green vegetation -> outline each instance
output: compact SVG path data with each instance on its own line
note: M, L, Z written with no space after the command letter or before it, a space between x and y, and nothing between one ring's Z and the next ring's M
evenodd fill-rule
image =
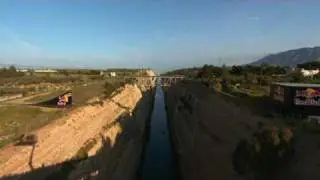
M300 69L293 69L285 67L271 65L265 64L257 66L250 65L238 66L233 66L229 67L225 66L219 67L211 65L205 65L201 68L186 69L174 71L167 73L174 75L179 72L183 72L186 74L193 74L192 78L188 77L191 79L200 81L209 88L213 88L219 91L225 99L230 100L239 105L240 104L244 105L250 108L253 113L266 117L272 117L279 116L283 118L285 123L290 123L286 121L289 118L297 120L302 118L302 116L293 112L279 108L277 110L273 100L269 97L270 91L270 84L274 82L286 82L309 83L320 83L320 74L310 77L305 77L300 73ZM300 67L313 65L318 63L306 63L305 65L301 65Z
M17 72L15 67L13 66L8 67L10 68L1 68L0 71L0 76L1 78L10 77L20 77L24 75L25 74L21 72Z
M161 75L168 75L166 76L177 75L182 75L186 77L187 78L195 78L198 74L200 70L200 68L194 67L195 68L191 68L179 69L167 72Z
M299 68L303 68L309 70L320 69L320 58L317 59L319 60L304 63L302 64L298 64L297 67Z
M235 65L230 67L224 66L220 67L206 64L202 67L196 67L192 68L180 69L172 71L165 73L165 75L185 75L189 79L201 79L205 80L220 79L224 79L233 84L237 83L258 84L264 86L266 86L275 81L280 82L295 82L316 83L320 83L320 75L317 75L312 78L304 78L298 70L302 68L307 69L316 69L320 68L320 61L313 61L302 64L297 65L297 70L293 71L288 67L279 66L275 65L264 64L260 65L249 65L237 66Z

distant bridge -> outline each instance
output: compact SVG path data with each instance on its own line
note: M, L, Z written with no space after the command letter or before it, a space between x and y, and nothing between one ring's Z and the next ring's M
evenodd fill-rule
M159 85L163 87L167 87L177 83L186 78L185 77L185 76L178 75L174 76L165 76L157 75L155 76L121 76L111 77L111 79L129 80L133 80L137 82L139 84L143 84L147 86L155 85L155 83L159 83Z

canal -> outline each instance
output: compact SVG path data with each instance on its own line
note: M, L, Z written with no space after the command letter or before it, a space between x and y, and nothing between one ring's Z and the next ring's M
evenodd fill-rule
M155 94L154 108L151 117L150 125L149 136L145 151L144 157L142 163L140 179L143 180L174 180L178 179L177 171L175 165L174 160L174 156L172 150L166 116L165 104L164 99L164 94L163 90L159 84L159 81L157 81L156 93Z

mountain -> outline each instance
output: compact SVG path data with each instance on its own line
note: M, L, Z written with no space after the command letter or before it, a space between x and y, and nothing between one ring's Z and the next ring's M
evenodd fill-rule
M285 51L283 52L268 55L250 64L253 65L260 65L265 63L269 64L285 66L294 67L298 64L300 64L312 61L319 60L320 56L320 47L314 47L310 48L303 48Z

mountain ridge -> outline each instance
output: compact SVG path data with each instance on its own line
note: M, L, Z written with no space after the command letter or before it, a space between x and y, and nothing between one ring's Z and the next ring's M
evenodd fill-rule
M306 47L284 51L277 53L270 54L255 61L249 64L254 65L260 65L265 63L274 65L287 66L292 67L296 67L296 65L300 64L317 60L320 60L320 46L317 46L313 47Z

